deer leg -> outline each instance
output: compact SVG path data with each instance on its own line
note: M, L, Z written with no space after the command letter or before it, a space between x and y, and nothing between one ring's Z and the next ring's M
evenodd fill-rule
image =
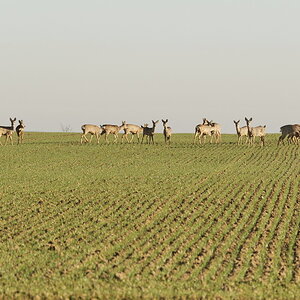
M84 137L87 142L87 139L85 135L86 134L82 134L80 142L81 142L82 145L83 139Z
M115 144L117 141L118 137L118 133L114 134L115 137L114 142Z
M198 137L199 144L201 144L201 134L199 134Z
M97 143L98 145L99 143L99 138L100 138L98 133L94 134L96 135Z
M134 136L134 135L131 131L131 139L129 140L127 135L126 138L128 143L132 143Z
M194 144L195 144L197 136L200 135L196 132L195 131L194 140Z
M133 139L135 134L133 133L131 133L131 138L130 143L132 143Z

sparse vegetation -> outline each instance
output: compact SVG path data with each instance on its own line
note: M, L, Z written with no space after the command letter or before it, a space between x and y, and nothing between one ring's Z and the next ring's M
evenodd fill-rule
M222 144L193 144L193 134L173 134L171 145L166 146L163 134L155 134L156 145L130 143L106 143L104 139L100 139L100 144L92 143L80 144L80 133L37 133L27 132L24 144L17 146L8 145L2 148L0 192L0 297L22 298L38 296L60 298L72 297L93 298L144 298L179 297L213 299L299 299L300 269L300 188L299 145L277 145L279 134L267 135L265 147L236 144L236 135L222 134Z

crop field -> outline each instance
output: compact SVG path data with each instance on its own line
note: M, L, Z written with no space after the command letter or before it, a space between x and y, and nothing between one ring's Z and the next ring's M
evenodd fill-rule
M0 231L0 298L89 298L114 299L137 298L168 298L175 297L205 299L300 299L300 145L284 145L277 147L278 134L267 134L265 147L242 145L236 145L236 135L223 135L221 144L193 145L193 134L174 134L171 146L165 145L161 134L154 135L158 144L105 144L102 136L99 144L94 143L80 145L80 133L38 133L26 132L23 145L1 146Z

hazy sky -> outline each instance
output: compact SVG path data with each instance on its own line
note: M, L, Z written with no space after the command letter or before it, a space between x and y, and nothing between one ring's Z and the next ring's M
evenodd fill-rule
M70 126L73 131L79 131L82 123L100 124L108 123L120 124L122 120L139 125L167 117L174 132L193 132L195 126L205 117L221 124L224 132L229 133L234 132L233 120L241 119L243 125L245 116L254 118L253 125L267 125L267 132L279 132L280 125L300 122L300 1L278 0L222 0L57 0L0 0L0 125L9 124L9 116L24 120L29 131L61 131L61 124ZM161 122L157 131L162 131Z

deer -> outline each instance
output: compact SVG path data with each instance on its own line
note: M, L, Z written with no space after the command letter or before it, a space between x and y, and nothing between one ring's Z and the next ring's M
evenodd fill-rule
M164 120L162 119L163 126L164 128L163 132L165 140L165 143L169 143L170 145L171 139L172 131L171 127L167 127L168 119Z
M252 117L249 119L248 120L245 116L245 120L247 125L248 130L248 134L249 144L252 145L253 145L254 141L255 141L255 137L260 137L262 147L263 146L265 145L265 131L266 125L262 126L252 127L250 127L250 123L252 122Z
M18 137L18 144L21 143L23 143L24 133L25 125L23 121L24 120L18 120L19 124L16 128L16 132Z
M113 134L115 138L114 141L115 142L117 142L118 136L119 131L124 130L124 129L126 126L126 122L124 120L120 126L116 125L114 125L106 124L101 126L103 130L104 131L100 134L105 134L105 140L108 144L109 143L108 138L107 138L109 134Z
M6 136L5 145L7 144L8 137L11 141L12 146L13 144L13 142L12 135L14 131L14 123L16 122L16 118L12 119L13 118L10 118L11 126L0 126L0 138L3 134L3 136ZM0 140L0 145L2 145L1 141Z
M148 127L148 124L143 124L145 125L140 127L143 129L143 134L141 143L143 143L143 140L146 135L147 137L149 145L151 142L151 140L154 145L154 133L156 125L159 121L154 121L152 120L153 127Z
M279 138L277 145L279 145L282 141L282 144L284 144L284 140L287 135L288 137L288 141L289 141L295 137L297 138L299 136L300 130L300 124L295 124L293 125L285 125L281 127L280 126L281 135Z
M210 142L212 142L212 132L211 127L209 124L209 123L206 118L203 118L203 123L201 124L196 125L195 129L194 140L194 145L196 141L197 136L199 138L199 142L201 145L201 138L205 144L206 135L211 136L211 138Z
M212 121L213 120L209 121L206 120L207 123L210 127L211 125L211 131L212 137L215 136L215 142L218 143L220 142L221 138L221 125Z
M124 133L122 137L122 143L124 138L125 137L128 143L130 143L132 142L135 135L137 136L138 142L139 144L139 134L143 132L143 128L137 125L131 124L125 124L124 131ZM128 135L130 132L132 136L130 142L128 139Z
M242 141L242 137L245 136L246 138L245 144L246 142L247 144L248 134L248 128L247 126L239 127L239 124L240 120L236 121L234 119L233 123L234 122L236 129L236 130L238 137L238 144L237 142L238 146Z
M90 124L85 124L81 126L83 133L81 136L81 140L80 141L82 145L84 138L85 142L87 142L91 143L94 135L96 136L97 142L99 144L100 135L102 134L103 130L103 128L99 126ZM92 135L91 136L89 141L86 136L88 134Z

